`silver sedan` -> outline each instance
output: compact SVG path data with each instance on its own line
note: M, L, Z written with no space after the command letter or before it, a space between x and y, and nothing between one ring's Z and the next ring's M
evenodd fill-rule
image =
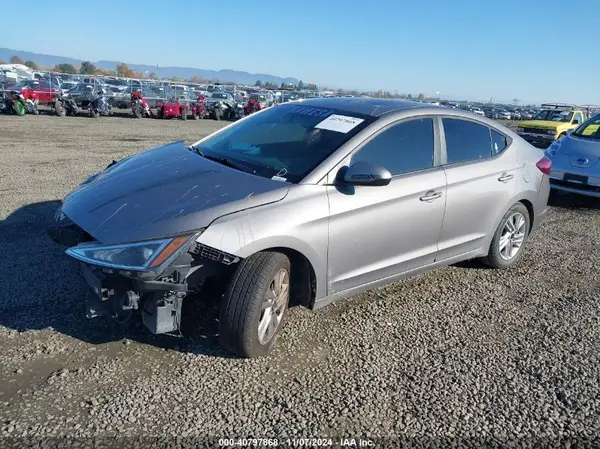
M582 124L581 126L555 142L547 149L546 154L552 161L552 170L550 176L551 188L558 191L573 193L587 196L600 198L600 113Z
M526 243L547 208L551 162L536 148L499 123L465 111L418 103L373 99L332 98L283 103L244 118L186 148L180 141L118 161L67 196L56 217L57 227L50 230L54 239L71 246L66 252L80 263L80 271L93 292L88 302L88 317L104 314L126 320L135 311L142 311L142 320L153 333L176 332L179 328L184 297L200 290L206 279L215 276L227 279L228 287L221 303L219 337L224 347L241 356L252 357L268 354L275 342L290 302L315 308L415 274L468 259L481 258L493 268L508 268L520 262Z

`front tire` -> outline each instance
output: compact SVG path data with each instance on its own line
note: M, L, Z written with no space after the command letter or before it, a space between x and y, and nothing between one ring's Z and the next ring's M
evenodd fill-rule
M500 269L505 269L513 266L519 263L523 256L525 245L529 235L530 225L530 217L529 212L525 206L521 203L516 203L507 212L502 219L493 237L488 255L484 262L493 268Z
M56 115L62 117L66 116L66 110L63 104L60 100L57 99L54 103L54 108Z
M266 355L272 350L283 323L288 306L290 293L290 273L291 263L287 256L281 253L273 252L261 252L241 261L230 281L222 302L220 310L219 330L220 342L223 347L241 357L252 358Z

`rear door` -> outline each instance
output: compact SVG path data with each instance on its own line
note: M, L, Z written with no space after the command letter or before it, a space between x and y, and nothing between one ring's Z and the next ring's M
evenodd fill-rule
M521 171L515 149L510 146L510 138L478 121L460 118L442 117L441 122L442 148L442 162L447 178L446 209L438 247L437 261L471 252L481 250L487 242L487 237L494 232L499 216L518 190L521 176Z
M431 263L435 260L439 235L444 214L446 179L444 171L439 165L439 143L436 122L430 117L402 121L389 125L369 140L354 153L346 165L360 160L377 164L389 170L393 176L389 185L377 187L365 186L330 185L327 189L330 207L330 230L328 260L329 294L339 292L375 281Z

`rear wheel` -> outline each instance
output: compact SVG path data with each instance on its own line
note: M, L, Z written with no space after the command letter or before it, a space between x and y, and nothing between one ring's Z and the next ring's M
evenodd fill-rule
M181 119L185 121L186 119L187 121L187 109L185 108L181 108L180 113Z
M134 111L134 116L139 119L142 118L142 111L140 106L138 105L137 104L134 108L133 113Z
M494 268L503 269L516 265L523 258L525 244L529 235L530 223L530 217L527 208L521 203L515 203L509 210L502 219L495 233L491 243L489 253L485 261L489 265Z
M266 355L272 350L283 322L288 307L290 292L290 260L284 254L275 252L260 252L242 261L230 281L222 302L220 310L219 330L220 342L223 347L241 357L258 357Z

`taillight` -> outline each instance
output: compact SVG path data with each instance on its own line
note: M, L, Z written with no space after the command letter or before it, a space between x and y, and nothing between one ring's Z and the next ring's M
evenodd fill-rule
M546 175L550 175L552 167L552 162L548 157L544 156L543 158L539 160L536 164L537 168L544 174Z

